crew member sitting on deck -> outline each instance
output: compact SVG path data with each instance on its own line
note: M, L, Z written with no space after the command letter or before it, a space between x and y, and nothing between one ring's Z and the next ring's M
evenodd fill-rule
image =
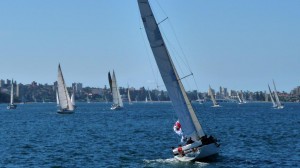
M190 136L186 143L188 146L188 144L192 144L194 142L191 138Z
M178 149L177 147L178 152L181 157L185 156L184 152L181 145L179 145Z

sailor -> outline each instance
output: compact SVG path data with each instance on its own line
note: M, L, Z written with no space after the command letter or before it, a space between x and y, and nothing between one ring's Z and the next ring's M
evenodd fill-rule
M179 145L177 149L180 156L183 157L185 155L181 145Z
M180 136L184 135L183 134L181 129L181 125L179 121L175 121L177 122L175 123L173 128L174 132Z
M194 142L191 138L190 136L186 143L187 144L192 144Z

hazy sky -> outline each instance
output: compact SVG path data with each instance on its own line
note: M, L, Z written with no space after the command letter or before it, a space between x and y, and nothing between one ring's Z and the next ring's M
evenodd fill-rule
M136 0L119 0L115 1L107 0L43 0L1 0L0 5L0 79L15 79L19 82L26 84L34 81L51 84L56 80L58 63L60 62L66 82L69 86L72 82L81 82L85 86L102 87L108 84L107 74L109 70L115 70L116 75L119 86L147 87L155 88L157 80L158 85L163 85L158 70L143 29L138 7ZM172 57L182 78L190 73L182 58L186 59L193 73L197 84L200 91L207 91L209 83L214 89L223 86L232 89L256 91L261 90L267 90L267 85L274 79L279 91L289 91L300 84L300 0L250 0L246 1L230 0L184 0L150 0L151 4L158 22L169 17L160 25ZM196 89L195 81L192 77L184 79L186 90Z

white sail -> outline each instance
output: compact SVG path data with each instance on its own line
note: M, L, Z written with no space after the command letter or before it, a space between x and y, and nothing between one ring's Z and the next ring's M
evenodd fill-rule
M56 89L56 101L58 107L59 105L59 100L58 95L58 91Z
M214 107L219 106L215 99L213 94L212 91L210 84L209 87L209 93L208 93L211 97L211 99L213 103L213 105Z
M130 105L132 102L130 96L130 91L128 86L128 93L127 91L128 101Z
M237 96L240 104L243 103L239 95L239 92L237 90Z
M274 107L276 107L276 105L273 98L272 92L269 85L268 85L270 96L273 106Z
M149 88L148 91L149 101L152 102L151 94L150 93Z
M181 124L184 136L188 137L192 137L193 139L197 139L205 135L201 126L196 116L193 108L188 98L181 81L176 70L172 60L166 47L165 43L163 39L157 23L155 19L149 4L148 0L138 0L138 3L142 19L147 36L154 56L160 72L162 78L166 87L169 96L172 102L172 104Z
M273 81L274 89L274 93L276 102L277 108L281 108L284 106L282 106L278 96L277 91L274 80Z
M146 95L145 102L148 102L148 99Z
M76 94L72 93L71 98L71 102L74 107L75 105L75 95Z
M113 72L112 76L111 76L109 71L109 79L111 90L113 97L113 104L118 106L123 107L123 103L121 97L118 86L117 87L117 83L114 71Z
M14 103L14 88L13 81L12 79L11 87L10 100L10 105L13 105Z
M61 110L65 110L72 111L74 110L74 106L72 105L71 100L69 96L69 94L67 90L67 89L63 76L60 65L58 67L58 80L57 78L58 96L59 104L61 108Z

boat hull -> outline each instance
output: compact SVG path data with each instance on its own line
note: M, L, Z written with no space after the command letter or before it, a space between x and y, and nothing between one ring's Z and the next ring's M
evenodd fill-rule
M198 147L198 149L194 152L189 153L184 156L179 156L181 155L174 156L175 159L182 162L200 161L203 161L211 159L213 157L218 155L219 151L219 146L217 144L213 143L210 144L201 146L202 147Z
M73 114L74 113L74 109L73 111L67 110L58 110L57 113L62 114Z
M114 105L109 109L114 110L120 110L124 107L122 107L118 105Z
M17 107L17 105L13 104L9 104L7 107L7 109L16 109Z

